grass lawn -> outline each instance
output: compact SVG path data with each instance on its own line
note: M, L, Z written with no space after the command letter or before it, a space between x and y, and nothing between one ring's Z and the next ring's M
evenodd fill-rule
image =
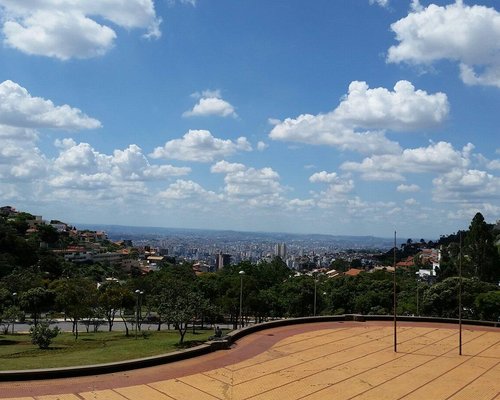
M179 347L179 334L175 331L147 331L149 335L145 338L139 333L137 341L132 331L130 336L126 337L124 332L112 332L80 333L77 341L71 333L60 333L53 341L48 350L41 350L35 345L31 344L31 339L28 334L0 335L0 370L14 370L48 368L105 363L144 357L161 354L196 345L207 340L213 334L213 330L198 330L196 334L186 333L183 346Z

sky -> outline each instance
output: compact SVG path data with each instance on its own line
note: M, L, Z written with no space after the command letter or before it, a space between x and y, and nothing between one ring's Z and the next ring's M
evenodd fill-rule
M500 219L500 5L497 0L335 0L0 0L0 204L70 223L82 223L347 235L397 236L412 238L435 238L467 228L477 211L491 224Z

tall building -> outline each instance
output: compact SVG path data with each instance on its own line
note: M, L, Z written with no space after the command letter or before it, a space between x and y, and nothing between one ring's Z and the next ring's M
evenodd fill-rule
M221 269L225 266L230 265L231 261L231 255L229 254L224 254L221 252L220 252L217 257L216 264L216 270L220 270Z
M277 245L276 243L274 250L275 256L279 256L282 260L285 260L286 258L286 244L284 243L278 243Z

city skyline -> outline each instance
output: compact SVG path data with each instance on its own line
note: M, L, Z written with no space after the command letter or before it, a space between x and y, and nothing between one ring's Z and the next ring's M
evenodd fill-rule
M400 237L437 238L466 228L477 211L491 224L500 219L500 112L500 12L494 0L403 1L387 0L280 2L181 0L102 0L98 2L59 0L20 3L10 0L0 0L1 29L0 100L0 203L65 222L183 228L390 237L396 229Z

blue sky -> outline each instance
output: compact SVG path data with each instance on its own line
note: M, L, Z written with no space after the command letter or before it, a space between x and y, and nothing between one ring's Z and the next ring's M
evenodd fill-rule
M480 211L490 223L500 218L500 12L497 1L313 0L262 1L248 0L0 0L1 29L0 68L0 203L69 222L222 229L391 236L395 228L402 237L433 238L467 227L474 214Z

